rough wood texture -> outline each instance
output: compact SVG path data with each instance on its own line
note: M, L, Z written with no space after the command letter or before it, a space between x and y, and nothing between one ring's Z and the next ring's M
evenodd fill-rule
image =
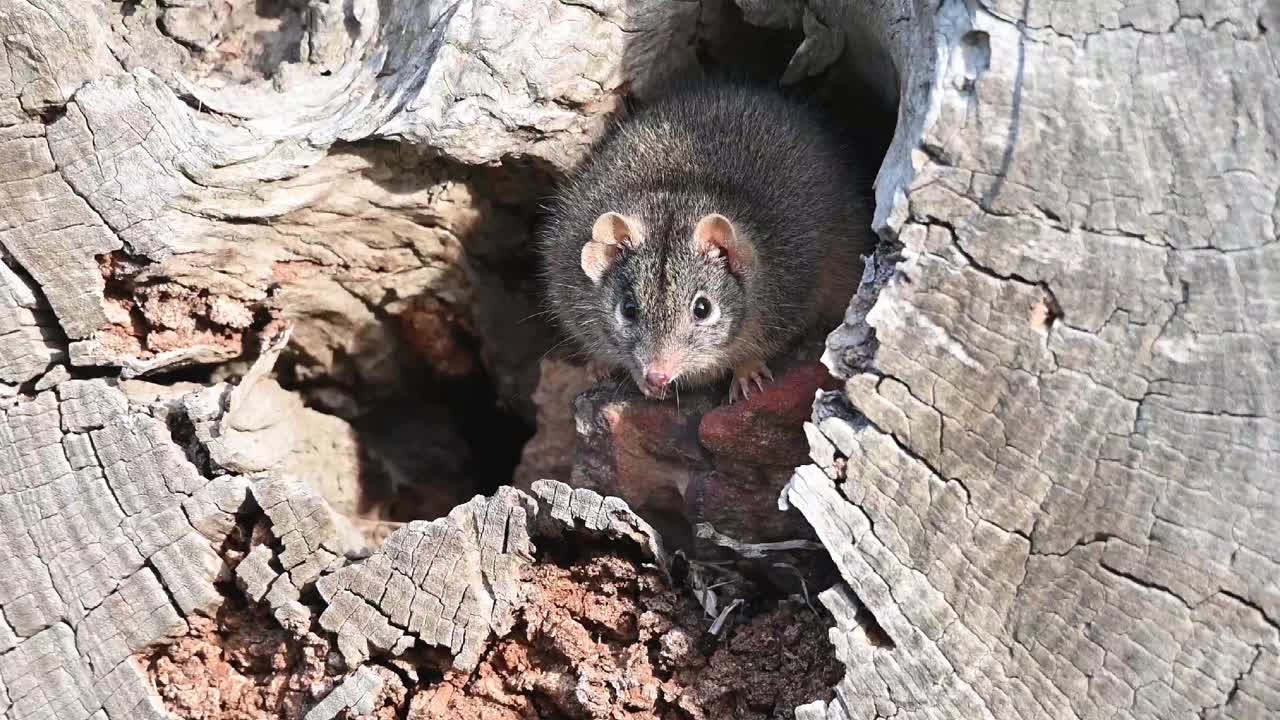
M454 509L448 517L428 522L413 522L391 534L373 556L324 576L316 585L327 606L319 621L321 627L337 636L337 647L349 665L356 666L375 652L397 654L417 643L445 647L452 653L456 669L473 670L491 633L502 637L514 627L514 610L522 604L521 569L534 559L531 535L554 536L570 531L593 533L638 546L654 559L664 557L653 528L633 514L623 501L544 479L534 483L534 497L505 486L490 498L477 498Z
M1008 1L878 4L910 19L880 43L905 71L898 135L879 180L878 229L896 244L881 255L895 270L880 277L874 307L854 302L844 327L829 338L827 362L847 378L847 398L822 398L810 433L816 465L799 469L783 499L807 515L836 558L850 589L823 596L841 626L832 633L850 669L833 703L804 708L801 717L1271 717L1280 711L1280 497L1277 353L1280 347L1277 129L1280 107L1274 3L1091 3Z
M247 483L236 475L203 476L176 446L163 422L141 413L129 413L124 396L105 382L69 380L5 410L0 425L0 578L0 606L3 610L0 663L0 705L9 717L149 717L163 714L139 667L129 660L133 652L185 628L184 614L214 609L223 600L213 583L225 569L217 551L235 524L234 514L247 498Z
M474 500L455 509L448 517L428 522L416 521L393 533L372 557L322 578L317 587L328 606L319 619L321 627L337 635L337 645L349 665L357 665L368 657L371 649L398 654L416 642L448 648L458 668L473 670L491 630L501 636L512 628L514 608L519 604L520 568L533 559L527 519L533 512L525 495L511 488L501 488L494 497Z
M1278 426L1280 121L1280 11L1264 0L1082 3L1071 0L822 0L742 3L748 22L803 32L787 81L824 71L862 72L883 97L900 101L899 126L878 180L876 224L885 241L826 356L846 390L820 398L808 433L814 464L799 469L784 496L818 531L846 580L821 596L838 621L831 634L849 670L833 701L800 708L799 717L1269 717L1280 713L1280 430ZM183 629L186 616L215 609L231 579L290 628L318 620L352 662L416 639L449 647L464 668L490 630L507 626L530 536L570 522L637 542L661 559L652 531L611 500L549 483L464 504L450 518L406 527L370 556L306 479L280 473L284 405L265 380L238 393L225 385L168 394L114 380L236 357L283 318L295 321L302 370L375 385L389 376L387 317L471 302L506 279L484 269L513 248L502 183L523 172L541 181L577 161L626 87L642 94L693 56L695 33L714 30L716 3L424 3L408 0L313 3L296 24L257 17L251 2L112 3L75 0L8 0L0 8L0 712L6 718L162 718L165 712L130 655ZM241 513L258 515L269 533L230 574L220 553ZM319 718L362 706L376 676L357 671L314 711ZM516 348L529 336L495 307L477 307L475 321ZM501 359L513 395L537 365L515 354ZM318 619L302 600L314 587L326 603Z
M332 691L318 704L307 713L304 720L330 720L346 709L353 716L366 715L372 711L377 692L383 686L383 681L377 674L367 667L360 667Z
M476 334L505 341L485 344L486 361L508 403L525 404L537 377L541 325L525 323L528 290L508 284L509 264L524 236L511 215L511 183L530 199L543 194L552 174L576 164L618 102L623 84L640 90L692 56L699 4L619 3L603 8L560 2L430 4L401 0L321 3L258 17L254 0L143 3L13 0L0 13L5 52L0 55L0 202L0 248L22 277L0 274L0 337L12 338L0 355L0 397L41 374L58 352L78 367L118 367L129 377L239 356L270 317L300 321L293 343L302 371L350 386L390 387L403 380L396 353L407 350L394 321L421 324L454 307L466 308ZM458 358L428 357L438 371L457 371ZM60 327L64 337L50 349L43 326ZM57 324L27 316L42 307Z
M248 598L267 602L282 625L302 631L310 627L310 609L299 601L301 592L317 586L325 608L318 620L354 668L374 650L398 654L417 640L450 648L459 668L472 666L489 634L509 631L520 591L518 569L532 557L531 533L555 535L575 528L632 543L652 557L661 557L654 531L617 500L549 481L536 483L537 499L506 487L490 499L477 498L440 521L412 524L392 534L373 556L348 565L352 551L329 506L307 483L269 473L251 482L215 467L203 473L185 457L163 422L127 405L124 394L102 381L68 381L6 411L0 429L0 474L6 481L0 499L0 541L6 549L0 586L0 711L13 718L164 717L164 713L132 655L143 648L185 630L185 615L214 610L224 599L213 583L227 572L218 551L236 524L235 513L253 511L250 492L268 522L272 543L255 545L234 572ZM326 718L375 691L359 670L315 710ZM203 394L234 395L222 385L182 398L186 405L198 405Z
M367 381L385 375L386 315L405 313L416 296L466 305L476 287L502 284L461 261L460 238L496 257L510 250L493 239L522 237L501 225L501 191L476 189L489 180L471 166L498 165L514 155L535 166L565 169L579 158L617 99L625 42L636 61L635 86L690 58L698 5L618 5L377 2L315 3L295 26L256 16L254 3L141 3L17 0L0 4L0 712L5 718L146 718L166 714L131 654L184 629L186 614L215 610L229 576L219 553L240 512L264 511L274 546L255 546L234 575L249 596L268 602L283 625L302 627L311 613L299 594L362 551L304 480L279 476L279 455L294 437L278 396L261 383L256 404L223 385L187 394L70 377L153 374L184 365L222 361L254 348L272 318L300 319L295 344L321 372L335 371L336 356L359 359L352 372ZM360 698L346 685L316 716L329 716ZM375 141L402 141L431 151L422 157ZM476 323L514 323L480 307ZM512 327L507 337L527 340L528 331Z

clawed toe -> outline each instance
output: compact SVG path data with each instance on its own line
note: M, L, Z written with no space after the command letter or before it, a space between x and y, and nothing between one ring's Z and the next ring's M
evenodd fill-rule
M586 369L590 380L595 383L599 383L611 378L612 372L612 367L606 363L596 361L592 361L587 364Z
M730 389L729 402L733 404L739 397L745 400L749 400L751 395L751 387L753 383L756 389L762 392L766 381L773 381L773 376L768 367L761 363L755 363L735 369Z

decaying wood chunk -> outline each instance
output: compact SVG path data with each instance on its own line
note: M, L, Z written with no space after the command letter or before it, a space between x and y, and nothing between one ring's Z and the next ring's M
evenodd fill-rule
M335 717L343 710L349 710L352 715L364 715L372 711L375 698L383 683L380 677L367 667L361 667L349 676L306 715L306 720L329 720Z
M576 526L634 543L654 557L662 556L654 531L616 500L544 480L535 485L541 501L508 487L456 509L447 519L411 524L392 534L374 555L349 565L346 545L328 505L305 482L269 475L247 482L242 476L202 471L190 462L160 421L128 405L124 395L104 381L68 381L6 411L1 429L0 472L8 483L0 500L5 548L0 669L6 710L12 717L91 717L100 709L115 718L163 712L131 656L144 647L185 631L184 615L210 612L222 603L225 590L212 584L226 575L219 549L236 526L235 514L261 509L279 551L257 544L238 565L235 573L250 599L267 601L281 624L301 632L309 627L310 609L299 601L300 592L316 586L326 605L318 624L335 634L338 646L353 668L368 657L369 645L381 651L403 650L402 638L450 648L459 668L473 664L489 634L509 631L519 599L519 568L531 560L530 532L564 532ZM42 676L57 668L53 683Z
M472 669L491 630L501 635L510 629L518 600L520 567L533 559L527 528L528 497L510 488L502 488L490 499L479 498L455 509L448 517L428 522L414 522L394 532L372 557L322 578L317 587L328 606L319 618L320 626L337 635L337 644L347 663L354 666L368 657L371 648L397 654L415 642L448 647L458 668Z

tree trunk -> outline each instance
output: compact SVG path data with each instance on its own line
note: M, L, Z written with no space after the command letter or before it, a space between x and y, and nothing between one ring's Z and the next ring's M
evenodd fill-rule
M813 523L848 583L823 597L838 619L837 644L849 670L832 703L806 707L803 717L1270 717L1280 711L1280 596L1277 351L1280 341L1276 134L1280 104L1275 3L1122 3L1106 11L1087 2L998 2L897 3L888 42L903 93L897 136L878 178L877 223L886 242L842 328L829 337L827 361L847 378L845 392L820 399L810 433L816 466L799 468L784 497Z
M456 510L371 537L358 523L357 479L376 474L403 497L405 461L369 441L368 421L425 373L446 383L483 377L512 415L532 422L540 358L554 339L536 313L527 238L540 196L581 159L628 92L642 97L703 50L726 59L754 25L791 56L781 79L855 78L871 97L897 107L897 128L876 182L876 228L882 240L842 325L828 337L825 361L845 388L820 394L807 430L813 463L797 469L781 498L810 522L844 579L820 596L837 624L830 635L846 671L833 699L797 708L798 718L949 717L1267 717L1280 713L1280 381L1280 161L1280 14L1273 3L915 0L659 3L168 0L2 0L0 7L0 578L0 713L6 718L163 718L167 712L138 657L239 596L264 604L283 628L319 635L351 671L306 717L367 714L384 681L369 660L427 646L448 650L455 668L473 669L486 642L511 630L536 539L589 531L661 565L664 554L652 530L620 501L546 481L481 497L467 484L437 498Z

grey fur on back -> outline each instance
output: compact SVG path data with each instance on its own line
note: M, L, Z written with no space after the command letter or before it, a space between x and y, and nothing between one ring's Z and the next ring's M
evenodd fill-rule
M842 150L809 110L771 90L717 80L693 80L682 83L614 126L576 174L559 190L539 237L548 300L553 314L587 351L601 359L625 364L630 347L610 329L613 310L622 294L631 289L651 322L650 337L667 333L693 282L708 281L691 250L692 229L699 218L713 211L727 216L755 250L758 272L724 283L722 304L733 319L732 332L744 335L722 348L718 364L731 366L747 355L767 359L815 321L819 303L820 266L833 265L836 273L859 273L858 251L866 251L870 216L850 178ZM645 243L621 262L611 277L597 288L581 269L581 251L599 214L610 211L639 217L648 230ZM848 301L854 286L840 281L840 307Z

